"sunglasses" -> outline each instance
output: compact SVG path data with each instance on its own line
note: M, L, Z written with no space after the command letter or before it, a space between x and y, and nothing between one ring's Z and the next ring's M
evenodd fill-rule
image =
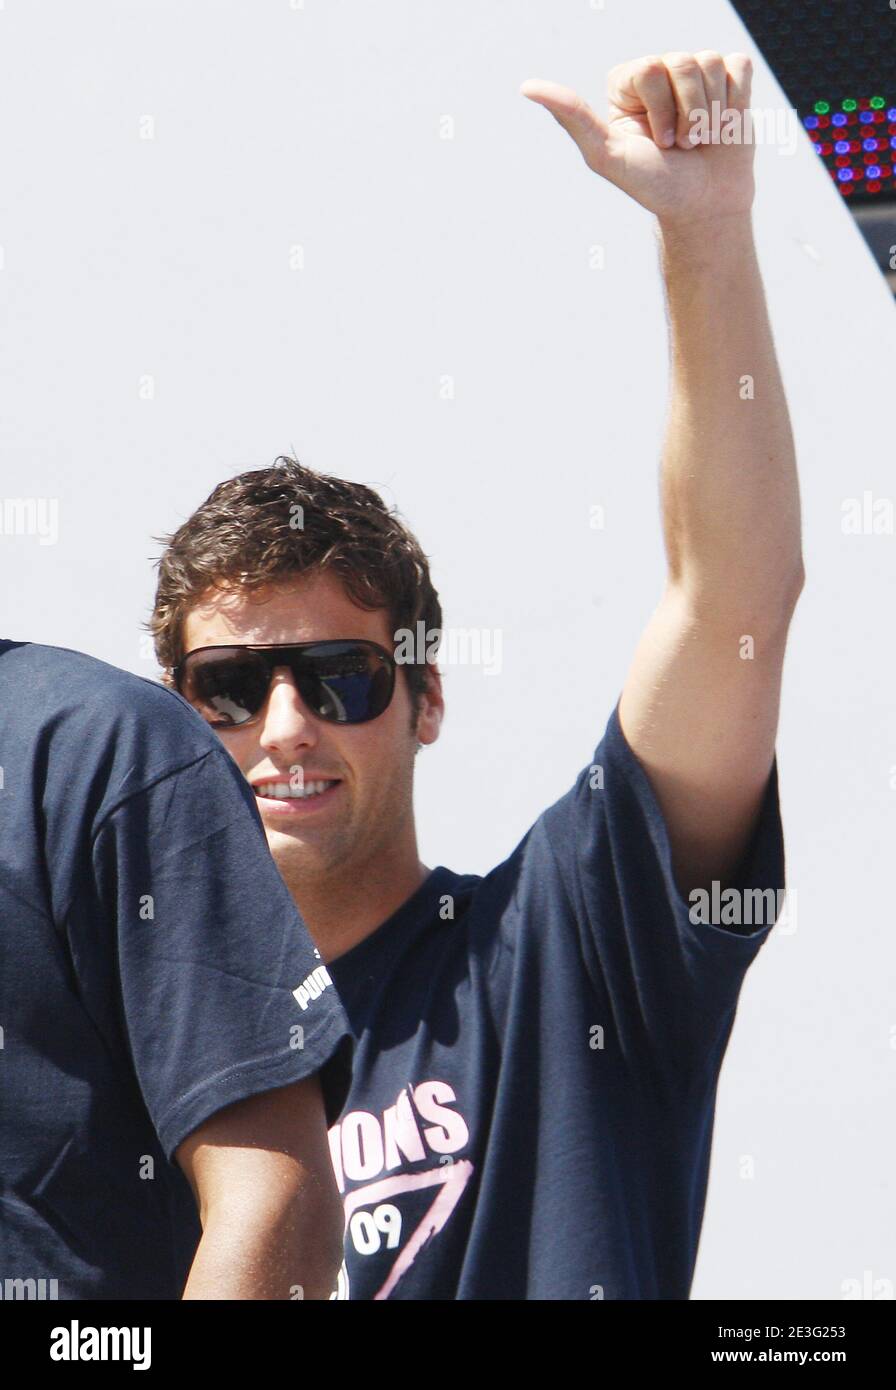
M318 718L336 724L364 724L385 712L395 691L395 657L372 641L339 639L295 644L222 645L199 648L188 653L172 672L175 688L214 728L234 728L245 724L259 716L269 695L275 669L287 666L307 708Z

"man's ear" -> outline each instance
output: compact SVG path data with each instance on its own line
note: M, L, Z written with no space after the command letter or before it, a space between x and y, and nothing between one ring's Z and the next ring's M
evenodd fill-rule
M428 663L426 671L426 690L422 697L419 711L416 722L417 752L424 746L434 743L438 738L442 719L444 715L445 705L440 673L435 663Z

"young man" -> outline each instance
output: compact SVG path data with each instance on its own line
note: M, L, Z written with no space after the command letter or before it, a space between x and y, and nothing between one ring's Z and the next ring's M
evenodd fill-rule
M608 126L571 93L546 83L526 87L574 136L590 166L657 214L671 325L673 397L662 473L669 580L599 745L568 793L542 814L509 857L483 878L420 864L411 802L415 751L438 737L444 702L437 668L395 662L402 631L440 630L442 613L419 544L369 488L312 473L291 460L224 482L172 538L163 557L152 627L165 676L213 725L255 792L273 855L344 1001L358 1041L351 1095L329 1138L346 1217L345 1295L354 1298L685 1298L689 1292L703 1211L716 1087L743 977L773 923L717 906L776 899L785 879L774 748L786 632L802 584L798 495L792 440L751 237L752 149L744 145L687 146L688 113L720 101L742 112L749 100L749 59L705 53L639 59L612 72ZM713 903L711 919L693 907L696 889ZM755 402L740 398L744 373L755 380Z
M332 988L308 990L321 965L265 843L253 796L214 736L177 697L151 683L74 651L0 640L0 1012L3 1105L0 1109L0 1288L5 1299L277 1299L330 1297L340 1268L343 1221L327 1146L319 1069L330 1120L336 1117L346 1093L350 1031Z

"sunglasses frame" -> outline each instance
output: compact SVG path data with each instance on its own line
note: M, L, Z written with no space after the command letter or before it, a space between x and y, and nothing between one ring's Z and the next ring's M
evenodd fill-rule
M353 646L372 650L383 662L390 674L389 700L378 713L362 720L331 720L311 710L312 716L322 722L342 727L351 727L370 722L385 713L392 701L395 691L397 662L394 655L377 643L367 639L345 638L295 643L251 643L213 644L193 649L185 654L171 670L174 688L183 698L188 699L181 688L187 662L194 654L215 651L247 651L265 654L280 650L294 652L325 648ZM217 724L207 720L210 727L223 730L242 729L255 722L261 717L273 683L274 668L278 663L268 658L268 686L264 701L257 713L236 724Z

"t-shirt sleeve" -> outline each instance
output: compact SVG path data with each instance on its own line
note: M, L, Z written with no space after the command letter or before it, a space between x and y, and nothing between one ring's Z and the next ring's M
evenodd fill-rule
M187 1135L223 1106L320 1072L329 1123L336 1118L347 1093L351 1047L349 1027L335 990L271 856L251 791L226 751L214 750L128 797L106 815L93 838L94 885L98 909L117 957L122 1031L145 1103L168 1158Z
M779 805L777 759L773 764L752 839L737 871L714 891L684 899L673 878L668 830L648 776L623 735L616 707L590 764L582 769L570 791L543 814L539 828L562 883L579 936L583 966L599 998L601 1013L631 1068L652 1073L660 1084L691 1085L696 1074L709 1075L720 1060L729 1036L744 975L768 935L781 908L785 883L784 847Z

